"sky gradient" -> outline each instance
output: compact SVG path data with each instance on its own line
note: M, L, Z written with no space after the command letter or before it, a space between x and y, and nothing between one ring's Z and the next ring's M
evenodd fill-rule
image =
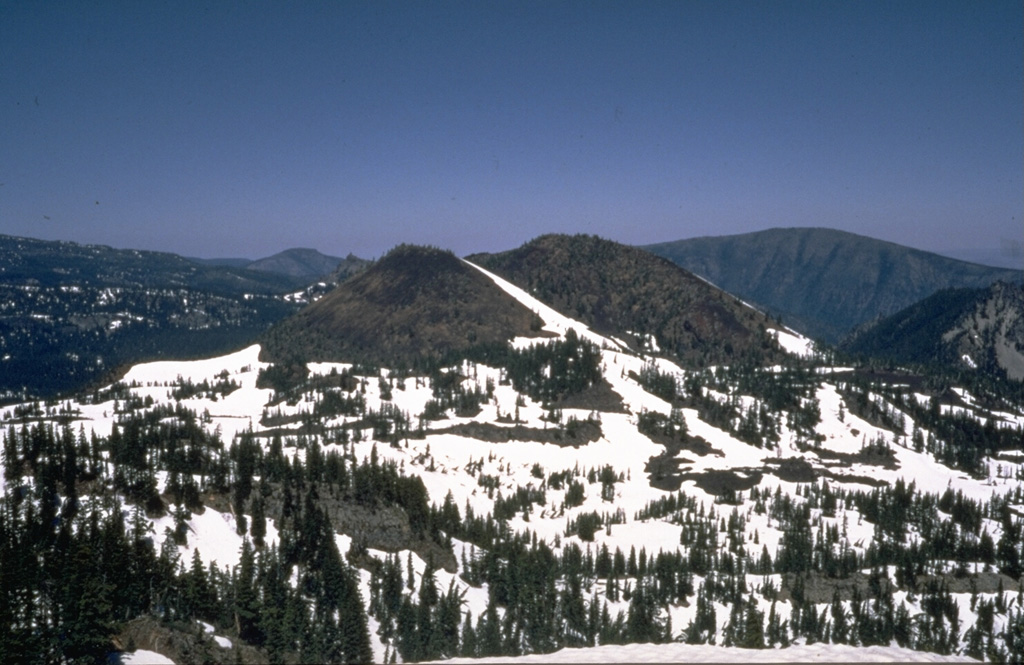
M934 251L1019 245L1024 232L1024 10L1020 1L966 2L718 2L308 2L304 3L30 2L0 0L0 233L173 252L193 256L259 258L290 247L313 247L328 254L376 257L399 242L426 243L464 253L510 249L544 232L586 232L633 244L792 226L828 226Z

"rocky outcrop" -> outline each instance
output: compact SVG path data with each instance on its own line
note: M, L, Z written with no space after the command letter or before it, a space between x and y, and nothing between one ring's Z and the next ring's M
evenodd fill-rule
M892 580L884 576L872 580L871 576L860 572L856 572L845 578L830 578L820 574L798 575L790 573L783 575L783 586L777 598L781 601L790 601L797 586L797 578L801 576L803 598L812 603L817 604L830 603L836 593L841 601L852 600L856 595L863 599L873 598L875 586L886 594L891 593L896 587ZM916 587L920 590L933 583L944 584L950 593L996 593L1000 587L1008 591L1016 591L1019 587L1017 582L1008 576L997 572L980 572L961 576L949 574L939 576L929 575L921 575L916 577Z
M232 636L230 648L221 647L198 623L192 625L181 623L167 624L151 616L143 615L129 621L112 641L115 650L130 652L144 650L161 654L177 663L243 662L258 665L271 663L266 653ZM295 662L294 656L289 662Z
M398 506L366 506L347 499L327 496L321 498L320 505L327 515L336 531L352 537L354 542L365 547L394 553L403 550L411 550L423 561L453 574L457 572L457 560L453 553L432 540L415 535L405 512Z
M520 424L505 426L479 422L460 423L444 429L432 430L432 434L449 433L491 443L506 443L516 441L527 441L554 444L560 446L574 446L585 445L601 438L602 434L600 423L595 420L576 420L565 426L553 426L547 429L525 426Z
M1010 379L1024 380L1024 290L1020 285L999 282L991 287L984 298L977 303L972 311L942 336L942 342L954 348L956 357L969 366L974 367L989 365L1001 368Z
M351 537L357 546L393 553L409 549L424 561L453 574L457 573L458 566L455 554L438 543L415 532L406 513L399 506L363 505L333 490L329 486L321 485L319 489L319 506L327 516L336 532ZM278 484L273 484L269 495L265 497L265 514L280 528L283 509L283 488ZM207 494L202 497L205 505L222 512L232 512L230 496L218 494ZM364 560L357 557L355 563Z

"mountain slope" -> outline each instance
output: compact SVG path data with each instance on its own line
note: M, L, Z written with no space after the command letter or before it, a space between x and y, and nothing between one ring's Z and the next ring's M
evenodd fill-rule
M346 259L325 255L314 249L302 248L294 248L286 250L265 258L256 260L246 265L247 269L252 271L282 274L307 281L311 281L331 273Z
M250 342L272 324L300 307L283 296L304 283L296 278L224 267L202 266L175 254L115 249L109 247L0 236L0 400L35 397L51 398L64 392L79 389L115 371L121 365L159 358L182 359L227 352Z
M625 340L640 349L649 344L648 334L652 336L658 348L692 365L737 360L742 357L773 357L776 352L766 332L773 324L767 317L685 270L640 250L593 236L546 235L529 242L517 249L497 254L476 254L467 259L510 281L563 314L582 321L599 333Z
M263 341L265 359L278 360L299 358L304 362L350 360L373 363L404 363L420 358L438 357L479 345L508 341L514 337L534 335L541 325L536 315L503 292L481 273L448 252L432 248L399 246L362 273L344 282L317 301L269 330Z
M856 326L879 316L891 314L944 288L983 288L998 280L1020 282L1022 272L976 265L841 231L819 228L789 228L730 236L697 238L650 245L644 248L704 277L725 290L783 316L787 324L809 336L836 343Z
M1021 285L998 282L986 289L949 289L943 290L899 312L867 326L842 344L849 351L899 362L923 363L936 362L989 372L1005 373L1010 379L1024 379L1024 290Z
M755 648L750 659L901 659L908 647L923 661L943 654L1013 663L1024 659L1024 613L1018 593L1024 573L1024 523L1021 516L1023 407L1019 393L992 394L943 385L926 375L830 366L823 355L761 368L746 363L687 370L671 359L641 354L544 304L524 290L438 250L403 247L335 291L353 304L328 308L344 314L380 313L385 323L429 328L457 308L476 311L485 296L499 311L537 312L550 338L511 340L505 366L465 360L419 373L361 364L360 349L338 348L335 362L307 362L308 381L286 397L260 386L260 377L274 370L256 345L221 358L136 365L118 384L53 405L21 404L0 409L2 456L0 567L0 650L18 662L35 653L106 660L111 636L187 661L356 662L550 654L560 660L658 658L654 644L688 642L688 648L666 646L662 659L735 660L740 654L714 646ZM525 367L537 382L571 372L580 356L543 355L585 338L608 393L619 396L614 406L568 404L535 397L519 374ZM306 331L296 325L281 343L304 347ZM556 653L559 649L628 643L634 647ZM134 617L146 618L154 629L139 635ZM385 342L397 336L385 326L376 329ZM592 276L575 286L602 285Z
M219 258L186 257L188 260L201 265L240 268L244 268L252 262L252 259L242 258L229 258L231 257Z
M62 285L101 287L173 287L203 290L222 295L238 296L247 293L283 293L304 285L306 281L278 274L264 273L223 266L200 265L176 254L149 251L117 249L100 245L85 245L69 242L59 242L0 235L0 282L8 284L27 284L47 287Z
M269 257L253 260L242 258L204 258L188 257L189 261L205 266L227 267L287 276L307 282L321 278L325 278L327 282L335 284L357 273L369 265L371 261L359 258L350 253L344 258L325 255L316 250L296 248L283 251Z

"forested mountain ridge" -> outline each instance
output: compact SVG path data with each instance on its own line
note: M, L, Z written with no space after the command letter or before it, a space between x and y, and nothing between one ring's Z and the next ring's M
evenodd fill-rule
M350 254L344 258L325 255L314 249L302 248L293 248L262 259L255 260L245 266L246 270L282 274L308 281L326 278L336 272L346 277L356 273L365 268L370 262Z
M0 402L35 397L48 398L81 388L112 374L125 365L143 360L193 358L229 352L252 341L276 321L292 313L322 290L316 284L302 292L306 278L226 267L204 266L174 254L0 236Z
M768 317L685 270L640 250L594 236L545 235L535 239L516 249L496 254L476 254L466 258L505 278L563 314L583 322L599 333L622 339L639 349L650 346L650 335L656 349L693 366L748 360L769 361L777 356L777 349L771 342L767 330L777 325Z
M434 248L404 245L395 248L368 269L341 284L290 318L279 323L263 337L264 358L279 362L340 361L344 360L382 365L411 362L418 359L435 358L483 345L504 344L517 336L537 335L541 324L536 315L502 291L482 274L447 251Z
M944 288L984 288L998 280L1021 283L1022 271L977 265L890 243L837 230L821 228L787 228L729 236L695 238L644 246L647 250L664 257L705 278L725 290L783 317L784 322L804 334L835 344L860 324L892 314Z
M943 290L897 313L864 326L841 345L844 350L899 363L936 363L989 374L1002 374L1011 379L1024 380L1024 285L998 282L987 288Z
M42 240L0 235L0 281L10 285L114 287L121 288L173 287L207 291L218 295L235 296L246 293L283 294L305 286L307 280L270 273L264 273L222 266L203 266L176 254L150 251L117 249L106 246Z
M96 661L118 651L151 650L180 662L411 662L453 657L515 656L597 645L687 643L695 659L720 645L812 658L878 658L880 648L893 660L969 657L1007 663L1024 660L1024 397L1018 382L835 363L832 352L776 326L752 329L770 337L767 349L704 365L661 349L656 330L628 328L629 340L605 334L639 321L614 318L631 308L585 300L611 284L588 274L573 283L561 311L509 281L433 248L402 247L333 292L342 301L322 310L324 339L346 329L335 313L382 312L380 363L370 363L363 348L340 345L312 358L304 326L295 326L273 354L257 346L205 360L137 364L116 383L58 401L30 401L0 408L0 661ZM418 321L468 345L416 360L416 346L398 347ZM457 330L455 310L481 313L499 337L476 345ZM587 238L552 238L555 246L577 242L608 251L579 254L615 264L618 247ZM525 332L478 308L482 299L504 316L524 314ZM574 302L584 303L581 322L564 312ZM388 345L407 354L392 363L384 356Z
M242 258L206 258L188 257L189 261L208 266L224 266L245 269L254 271L281 274L302 279L308 281L323 278L330 282L337 283L342 278L353 275L368 266L372 261L359 258L350 253L344 258L321 254L318 250L307 248L292 248L264 258L254 260Z

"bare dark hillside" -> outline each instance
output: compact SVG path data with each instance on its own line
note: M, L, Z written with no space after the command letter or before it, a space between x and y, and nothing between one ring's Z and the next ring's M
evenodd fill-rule
M544 235L514 250L498 254L479 254L467 258L518 285L563 313L586 323L599 332L612 335L639 345L645 340L636 337L636 330L653 335L659 348L690 364L714 363L746 357L775 358L776 350L765 331L772 323L767 317L669 261L644 251L592 236Z
M516 336L536 335L541 323L536 315L505 293L484 275L448 252L431 248L399 246L366 271L346 281L319 300L273 328L264 338L264 356L270 360L333 361L353 361L375 363L407 362L415 358L436 357L481 345L509 340Z

